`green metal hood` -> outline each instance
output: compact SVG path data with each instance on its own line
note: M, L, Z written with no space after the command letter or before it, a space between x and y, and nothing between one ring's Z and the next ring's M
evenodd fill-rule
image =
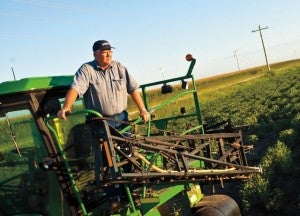
M74 76L70 76L62 76L42 77L38 77L26 78L14 81L8 81L0 83L0 95L4 95L8 94L15 93L45 89L68 87L71 85Z

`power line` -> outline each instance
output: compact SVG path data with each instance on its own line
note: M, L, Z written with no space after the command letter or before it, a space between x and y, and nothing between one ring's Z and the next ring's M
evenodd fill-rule
M265 58L267 67L269 72L270 72L270 67L268 61L265 47L263 38L262 34L262 30L268 29L268 27L261 28L259 24L258 29L259 30L252 30L252 32L256 32L259 31L263 47Z

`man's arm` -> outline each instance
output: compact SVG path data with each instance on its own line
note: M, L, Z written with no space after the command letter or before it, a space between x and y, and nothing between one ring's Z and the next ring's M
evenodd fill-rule
M73 104L78 96L78 92L73 88L71 88L67 93L66 95L64 104L62 108L57 114L58 117L62 119L66 120L66 114L71 113L71 108Z
M140 112L140 116L143 118L144 122L145 123L149 121L150 117L150 115L146 109L141 96L140 95L138 90L135 90L134 92L130 94L133 100L137 106Z

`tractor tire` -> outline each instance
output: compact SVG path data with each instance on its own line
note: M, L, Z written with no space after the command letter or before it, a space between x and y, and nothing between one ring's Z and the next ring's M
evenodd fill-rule
M194 207L194 209L197 209L193 215L194 216L241 216L239 207L235 201L230 197L225 195L210 195L212 196L207 196L205 197L198 203Z

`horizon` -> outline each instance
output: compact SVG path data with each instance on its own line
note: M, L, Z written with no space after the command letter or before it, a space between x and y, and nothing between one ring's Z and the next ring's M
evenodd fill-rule
M195 76L194 77L196 82L197 81L201 81L203 80L216 78L232 74L237 73L247 72L247 71L258 68L263 70L265 66L265 68L266 72L268 70L267 65L257 65L259 66L249 67L251 68L246 68L239 70L231 71L223 73L215 74L211 76L205 77L195 78ZM0 81L0 85L2 83L8 82L19 81L23 79L38 78L53 77L48 75L49 76L32 76L24 77L19 79L13 80L9 80L1 82ZM278 64L291 62L294 61L300 61L300 58L296 59L294 59L277 62L271 63L270 66ZM59 75L53 75L56 76L73 76L73 74L67 74L69 75L63 74ZM159 79L161 80L155 80L148 83L150 83L163 80L164 79ZM180 77L184 74L182 74L178 77ZM171 77L174 78L178 78L176 77ZM149 84L147 83L142 83L145 84ZM272 68L271 66L271 70L272 72ZM157 88L159 88L158 86ZM194 75L193 73L192 74Z

